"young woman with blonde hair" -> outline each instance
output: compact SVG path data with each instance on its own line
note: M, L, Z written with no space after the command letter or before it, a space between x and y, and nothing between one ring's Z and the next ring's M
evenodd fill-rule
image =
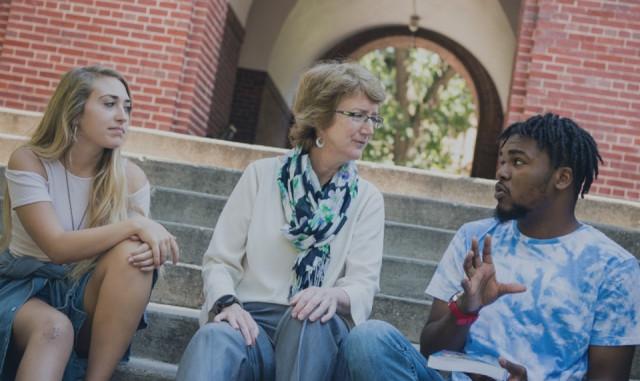
M179 250L174 237L159 224L147 218L150 201L149 184L141 168L121 157L120 149L128 132L131 108L130 90L126 81L119 73L107 68L93 66L74 69L64 75L49 102L42 119L30 141L11 154L6 172L7 186L5 190L3 210L4 234L0 246L0 380L109 380L119 360L127 357L129 344L136 329L146 326L143 316L157 268L170 258L177 263Z

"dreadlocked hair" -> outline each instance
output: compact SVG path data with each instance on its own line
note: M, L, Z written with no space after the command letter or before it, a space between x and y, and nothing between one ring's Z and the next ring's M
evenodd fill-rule
M503 145L510 137L517 135L530 138L535 140L539 149L547 152L554 170L560 167L567 167L571 168L573 175L574 194L577 200L580 195L583 199L588 192L593 181L598 175L598 164L603 162L602 158L598 151L597 144L591 135L572 120L552 113L548 113L544 115L536 115L523 122L517 122L511 125L499 135L498 140Z

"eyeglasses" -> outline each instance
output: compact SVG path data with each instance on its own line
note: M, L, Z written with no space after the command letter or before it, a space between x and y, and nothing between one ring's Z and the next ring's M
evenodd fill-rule
M349 117L354 123L361 124L366 122L370 120L372 123L374 130L383 126L384 118L378 115L368 115L364 113L360 112L356 112L340 110L336 110L335 113L343 115Z

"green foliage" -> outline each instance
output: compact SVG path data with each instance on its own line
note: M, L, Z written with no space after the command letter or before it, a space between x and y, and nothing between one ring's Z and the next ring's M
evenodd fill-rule
M361 58L360 63L381 79L387 93L387 98L380 107L380 113L385 119L384 126L377 130L364 153L363 159L372 161L402 165L419 168L436 169L454 173L469 173L468 163L461 162L460 153L454 155L451 142L458 138L460 142L466 133L474 134L477 124L476 111L473 96L465 80L457 73L436 53L420 48L412 49L389 47L370 52ZM458 151L473 150L473 146L462 149L459 146ZM397 56L406 57L403 62L397 62ZM407 89L402 93L398 92L398 87Z

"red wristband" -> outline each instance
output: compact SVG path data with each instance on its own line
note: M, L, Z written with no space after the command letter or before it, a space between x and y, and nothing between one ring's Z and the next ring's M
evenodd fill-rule
M461 293L454 295L451 299L448 304L449 309L456 319L456 324L461 326L470 325L478 318L478 313L465 313L461 311L457 304L457 300Z

